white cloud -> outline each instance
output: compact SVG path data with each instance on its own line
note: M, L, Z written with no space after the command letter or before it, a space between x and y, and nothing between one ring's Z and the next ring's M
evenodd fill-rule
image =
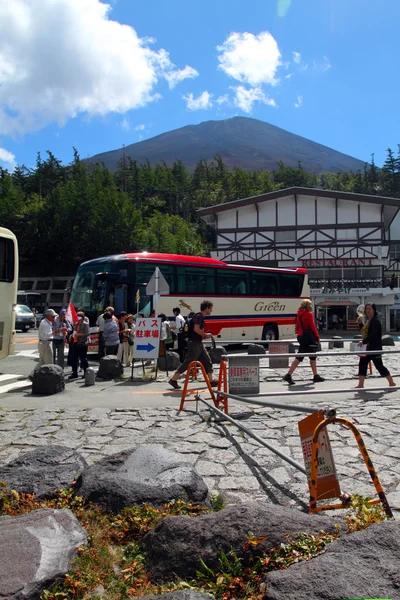
M213 94L211 94L207 91L203 91L197 98L194 98L193 92L183 96L183 98L186 102L187 106L187 109L192 111L199 110L204 110L212 107L212 100Z
M218 97L215 101L216 104L219 105L228 104L229 102L229 96L228 94L224 94L224 95Z
M35 130L55 121L60 125L82 113L92 116L115 112L121 114L161 98L153 89L161 77L165 77L171 86L184 78L194 76L194 68L187 66L179 72L171 61L168 53L165 49L155 50L149 46L155 40L139 37L134 28L109 19L110 6L98 0L41 0L39 14L37 0L0 0L0 134L7 135Z
M299 52L293 51L293 62L296 63L300 63L301 61L301 53Z
M8 168L13 171L16 166L15 157L15 155L14 154L10 152L5 149L0 147L0 163L4 164L6 168Z
M120 121L120 126L123 130L128 131L130 130L130 125L129 121L125 116L121 122Z
M232 32L222 45L216 48L220 52L218 59L220 63L219 66L225 73L238 81L255 86L262 84L267 84L276 85L278 81L276 77L278 68L281 64L281 54L276 41L272 35L268 31L264 31L257 35L246 32L242 33Z
M323 62L321 66L322 70L325 71L329 70L331 67L330 61L329 61L328 57L324 56L323 58Z
M145 124L138 124L135 128L136 131L143 131L145 128Z
M185 79L190 78L194 78L199 75L198 71L191 67L187 65L183 69L179 70L173 70L164 74L164 76L167 81L170 89L174 88L178 84Z
M255 102L261 102L270 106L275 107L277 106L275 100L267 96L260 87L256 87L247 89L243 86L231 87L235 94L234 103L235 107L236 106L246 113L250 113L252 109Z
M285 75L285 79L290 79L293 75L293 73L288 73L290 74Z
M297 102L293 105L297 108L301 107L303 103L303 96L298 96L297 98Z

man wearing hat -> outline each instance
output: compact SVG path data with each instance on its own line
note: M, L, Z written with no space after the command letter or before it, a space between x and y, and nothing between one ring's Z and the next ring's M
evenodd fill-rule
M64 368L65 340L67 334L72 332L72 325L66 317L66 309L61 309L58 316L54 319L53 326L53 339L52 343L53 347L53 362L58 365L62 368ZM66 328L66 333L63 333L64 328ZM57 329L60 333L55 333Z
M53 331L53 326L54 320L57 314L53 309L47 309L45 312L45 317L41 322L38 331L38 336L39 340L38 344L39 356L39 366L46 364L53 364L53 356L52 345L53 335L63 333L65 336L67 329L66 327L61 327Z

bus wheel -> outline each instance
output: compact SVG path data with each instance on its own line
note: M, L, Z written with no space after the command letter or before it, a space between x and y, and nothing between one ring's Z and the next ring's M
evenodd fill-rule
M265 324L263 328L262 336L262 340L274 340L278 339L279 335L277 326L274 324Z

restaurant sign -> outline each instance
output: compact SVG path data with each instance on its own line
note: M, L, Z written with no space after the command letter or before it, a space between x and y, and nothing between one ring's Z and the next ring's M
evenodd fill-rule
M325 258L323 259L316 259L302 260L302 267L307 268L330 267L345 267L368 266L372 265L372 258Z

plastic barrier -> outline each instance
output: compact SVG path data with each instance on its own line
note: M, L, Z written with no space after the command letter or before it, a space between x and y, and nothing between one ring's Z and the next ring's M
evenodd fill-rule
M198 361L191 362L187 370L179 408L179 412L184 409L185 402L189 402L198 401L196 394L194 399L188 398L187 399L189 380L191 376L197 381L197 369L200 368L211 397L216 408L221 404L223 405L225 413L228 414L228 399L226 395L218 394L221 389L226 393L227 389L227 381L226 360L221 360L218 382L218 388L215 392L209 381L209 380L202 363Z

